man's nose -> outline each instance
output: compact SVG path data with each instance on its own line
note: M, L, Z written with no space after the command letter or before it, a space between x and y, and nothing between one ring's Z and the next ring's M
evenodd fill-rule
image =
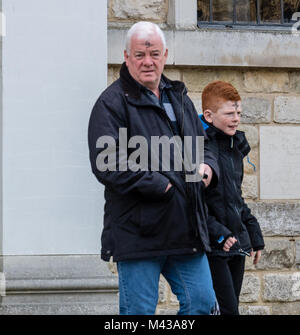
M144 65L147 66L151 66L153 64L152 57L150 55L146 55L144 59Z

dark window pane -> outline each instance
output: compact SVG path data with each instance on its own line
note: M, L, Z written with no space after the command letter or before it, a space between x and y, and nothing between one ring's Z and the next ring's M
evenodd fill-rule
M248 23L255 24L257 21L256 16L257 18L256 11L256 5L257 1L255 0L237 0L236 3L236 19L237 23Z
M197 9L198 13L198 20L201 21L209 21L210 14L209 9L210 9L210 5L209 4L210 0L198 0L198 5Z
M231 0L213 0L213 21L233 22L233 1Z
M261 20L262 23L281 23L281 7L280 0L261 0L261 6L260 10Z
M292 18L293 13L298 12L300 12L300 0L284 0L284 22L290 22L290 21Z

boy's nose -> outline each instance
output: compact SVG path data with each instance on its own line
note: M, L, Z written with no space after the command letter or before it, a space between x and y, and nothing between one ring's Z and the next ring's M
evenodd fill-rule
M239 121L240 119L240 114L236 112L235 114L234 112L234 121Z

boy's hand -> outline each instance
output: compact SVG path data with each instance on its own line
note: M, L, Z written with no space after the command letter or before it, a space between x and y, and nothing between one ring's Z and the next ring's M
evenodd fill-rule
M258 264L259 261L261 257L261 250L259 250L255 252L253 251L252 250L250 254L252 258L254 256L253 264L255 265Z
M225 242L223 248L224 251L229 252L230 249L237 241L238 240L234 237L229 237Z
M204 181L205 187L208 187L211 181L213 174L213 172L210 166L202 163L199 168L199 174L201 175L203 179L202 178L203 183ZM207 175L207 178L204 179L203 176L206 175Z

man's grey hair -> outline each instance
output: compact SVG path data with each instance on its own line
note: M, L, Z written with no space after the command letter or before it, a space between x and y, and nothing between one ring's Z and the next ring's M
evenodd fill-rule
M131 40L134 35L135 35L140 39L144 39L148 38L154 34L157 34L161 39L163 46L163 53L165 53L166 49L166 42L165 37L163 32L157 24L151 22L145 21L141 21L136 23L128 30L126 37L125 44L125 48L128 55L130 55L131 44Z

